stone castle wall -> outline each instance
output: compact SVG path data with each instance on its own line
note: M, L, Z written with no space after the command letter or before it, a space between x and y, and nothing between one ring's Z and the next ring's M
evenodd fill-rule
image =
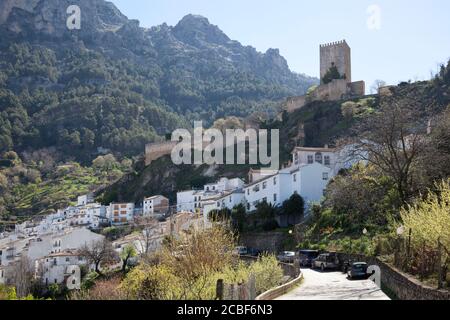
M304 95L305 96L290 97L287 99L285 104L284 109L285 110L290 113L303 107L306 103L306 96Z
M145 148L145 165L148 166L154 161L164 156L169 155L171 154L172 150L177 144L177 142L167 141L166 142L147 144Z
M311 95L311 101L330 101L339 100L343 98L348 93L347 81L343 79L335 80L327 84L323 84L318 87Z
M356 81L358 82L353 82L349 84L349 94L352 96L364 96L365 94L365 82L363 81Z

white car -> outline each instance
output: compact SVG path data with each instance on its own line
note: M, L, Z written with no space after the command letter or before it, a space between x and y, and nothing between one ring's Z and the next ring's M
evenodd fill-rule
M239 246L235 248L233 253L236 255L242 256L247 255L248 255L248 248L243 246Z

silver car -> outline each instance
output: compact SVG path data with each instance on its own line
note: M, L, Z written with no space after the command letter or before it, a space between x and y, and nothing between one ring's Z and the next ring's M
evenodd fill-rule
M277 257L278 260L283 263L294 263L295 257L296 256L295 252L288 251L284 251L279 255Z
M319 267L321 271L323 271L331 269L337 269L339 266L339 261L337 255L333 253L325 253L320 255L315 259L313 260L312 264L312 268L315 269L319 269Z

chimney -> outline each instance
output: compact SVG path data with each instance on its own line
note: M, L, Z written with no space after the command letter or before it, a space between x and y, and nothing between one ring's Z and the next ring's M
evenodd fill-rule
M327 144L325 144L324 148L327 149L329 149L329 145Z

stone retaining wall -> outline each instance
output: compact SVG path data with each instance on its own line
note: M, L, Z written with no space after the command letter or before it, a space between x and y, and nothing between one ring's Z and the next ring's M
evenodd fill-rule
M404 273L392 266L374 257L367 257L360 255L355 255L341 254L341 259L350 259L355 262L359 261L368 263L370 265L378 265L381 270L381 279L382 285L389 289L398 299L403 300L450 300L450 291L444 290L439 290L426 286L412 276Z
M261 301L273 300L285 294L286 294L292 290L297 286L300 285L303 279L303 275L301 272L300 275L295 279L291 281L276 288L270 290L264 293L257 297L256 296L256 300L263 300Z

